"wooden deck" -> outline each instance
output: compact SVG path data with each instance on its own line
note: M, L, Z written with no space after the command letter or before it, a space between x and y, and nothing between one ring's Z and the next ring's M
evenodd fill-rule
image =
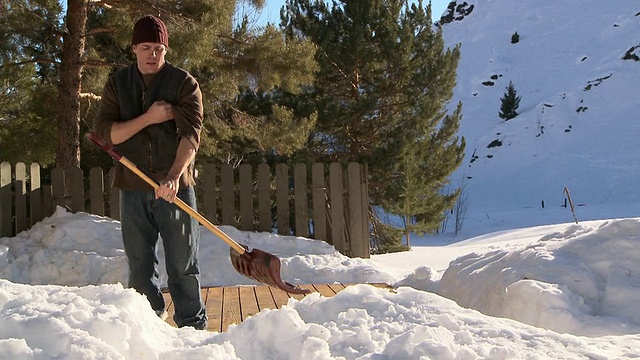
M237 324L265 309L278 309L287 304L289 298L302 299L307 295L301 294L291 294L279 289L264 285L252 286L211 287L201 289L204 302L207 310L209 331L222 332L226 331L231 324ZM312 285L300 285L301 288L308 289L313 292L317 292L326 297L331 297L352 284L314 284ZM173 320L174 308L169 292L164 292L165 301L168 306L167 310L168 314L166 321L171 325L176 326ZM377 287L390 288L388 284L370 284Z

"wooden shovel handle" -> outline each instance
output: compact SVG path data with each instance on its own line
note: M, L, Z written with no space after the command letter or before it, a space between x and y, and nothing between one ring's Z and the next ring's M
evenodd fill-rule
M245 253L246 249L239 244L200 214L182 200L176 197L174 203L181 209L197 220L201 224L218 236L237 252L241 255ZM159 189L159 185L140 170L129 160L124 156L118 153L111 144L109 144L93 133L89 133L85 136L91 141L100 147L112 157L137 175L155 189Z

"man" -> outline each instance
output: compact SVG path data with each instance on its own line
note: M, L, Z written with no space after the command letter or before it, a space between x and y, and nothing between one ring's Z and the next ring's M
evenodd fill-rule
M198 223L173 203L177 196L193 208L197 210L194 189L194 158L199 146L203 112L202 97L198 83L189 73L166 62L165 57L168 47L168 32L162 20L152 15L138 19L133 29L132 48L137 60L136 64L117 72L108 79L104 89L94 131L160 185L156 191L122 164L116 163L113 187L120 189L120 212L123 242L129 266L129 286L146 296L159 317L166 317L165 305L159 285L158 261L156 251L159 233L164 247L169 290L175 306L174 320L179 327L191 326L197 329L207 329L207 317L200 293L200 274L198 256L200 234Z

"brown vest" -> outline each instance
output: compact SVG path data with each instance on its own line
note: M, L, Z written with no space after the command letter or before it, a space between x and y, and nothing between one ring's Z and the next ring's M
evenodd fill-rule
M161 70L153 78L150 83L146 85L135 64L114 74L112 79L116 87L121 121L126 121L144 114L155 101L163 100L171 104L177 104L181 85L187 77L188 73L166 62ZM175 159L179 141L177 128L174 119L160 123L148 126L124 142L113 147L132 162L143 172L157 182L165 178ZM136 175L118 163L113 186L122 189L131 190L152 189L140 179L135 179ZM193 164L191 164L181 182L181 187L192 185L193 177Z

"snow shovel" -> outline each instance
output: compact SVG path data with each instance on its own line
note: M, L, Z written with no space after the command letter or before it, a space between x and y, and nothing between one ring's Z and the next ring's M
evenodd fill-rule
M239 244L187 204L177 197L174 202L178 207L194 218L200 223L223 240L231 247L230 252L231 263L240 274L257 281L280 289L286 292L294 294L302 294L309 293L310 291L288 283L282 280L280 274L281 263L278 257L257 249L250 250L246 247ZM159 185L140 170L129 160L124 156L120 154L109 144L93 133L89 133L85 136L91 141L100 147L114 159L122 164L141 178L155 189L159 188Z

